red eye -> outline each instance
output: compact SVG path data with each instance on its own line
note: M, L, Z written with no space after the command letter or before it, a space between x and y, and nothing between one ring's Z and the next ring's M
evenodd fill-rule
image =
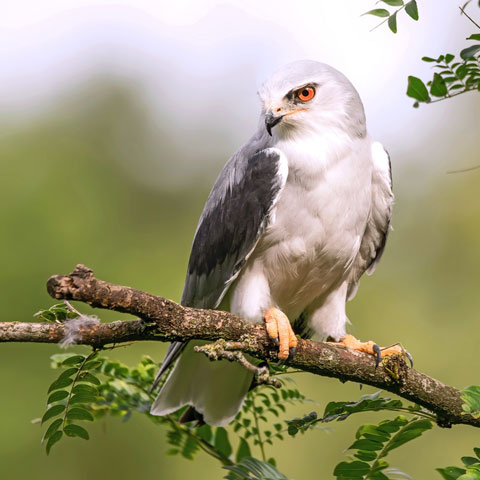
M315 95L315 90L314 88L309 86L310 87L304 87L298 90L296 93L297 98L303 102L305 102L309 101L313 99Z

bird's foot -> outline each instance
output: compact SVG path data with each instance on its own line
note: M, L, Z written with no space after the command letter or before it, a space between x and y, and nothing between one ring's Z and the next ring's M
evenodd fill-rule
M382 358L394 355L400 355L408 358L412 367L413 367L413 359L410 353L402 347L399 343L386 347L380 347L372 341L362 342L355 338L353 335L347 334L338 342L332 342L334 343L345 346L350 349L357 351L366 353L375 356L377 366L381 362Z
M278 358L285 361L292 358L294 356L297 344L297 339L293 331L288 317L279 309L272 307L267 310L264 315L267 333L272 342L279 347Z

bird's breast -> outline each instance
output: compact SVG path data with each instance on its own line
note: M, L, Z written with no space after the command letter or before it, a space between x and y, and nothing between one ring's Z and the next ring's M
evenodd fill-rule
M364 159L355 153L349 153L327 166L319 161L316 169L313 161L292 162L289 166L289 177L273 213L272 220L254 253L255 258L261 261L269 284L272 297L279 306L290 312L300 312L313 300L335 288L345 279L358 251L371 206L371 163L368 156ZM302 170L302 162L308 166Z

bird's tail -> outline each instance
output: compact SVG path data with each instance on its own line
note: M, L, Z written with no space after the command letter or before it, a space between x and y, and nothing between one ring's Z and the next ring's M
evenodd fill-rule
M202 354L194 352L194 346L201 345L208 343L203 341L190 341L182 353L172 371L163 385L149 413L159 416L163 416L173 412L185 405L189 405L202 415L205 422L212 425L224 426L231 422L241 408L244 399L252 383L253 374L239 364L225 361L211 361Z

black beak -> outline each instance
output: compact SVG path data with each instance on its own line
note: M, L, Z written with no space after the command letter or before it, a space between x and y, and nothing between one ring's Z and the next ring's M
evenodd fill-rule
M269 135L272 136L271 129L275 126L282 120L283 116L283 115L278 116L274 116L271 112L268 112L265 116L265 123L266 129Z

